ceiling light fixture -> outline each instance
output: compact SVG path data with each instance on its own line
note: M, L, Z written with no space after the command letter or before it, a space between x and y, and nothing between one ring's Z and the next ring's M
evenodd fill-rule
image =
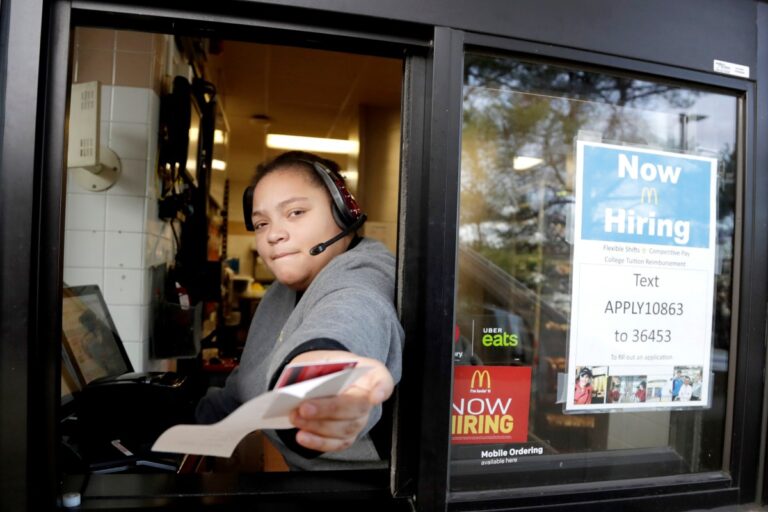
M214 159L212 161L212 167L214 170L225 171L226 169L226 162L222 160Z
M514 170L521 171L528 170L539 165L544 162L542 158L522 156L518 156L513 158L513 166Z
M277 134L268 134L266 142L267 147L278 149L299 150L315 152L339 154L357 154L359 151L359 142L351 140L308 137Z

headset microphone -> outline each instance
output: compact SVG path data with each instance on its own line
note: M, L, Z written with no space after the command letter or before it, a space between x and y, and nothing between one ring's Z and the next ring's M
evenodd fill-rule
M309 251L309 255L318 255L325 251L327 247L335 243L352 232L360 228L367 218L366 214L361 214L352 224L344 228L340 233L328 240L312 247Z

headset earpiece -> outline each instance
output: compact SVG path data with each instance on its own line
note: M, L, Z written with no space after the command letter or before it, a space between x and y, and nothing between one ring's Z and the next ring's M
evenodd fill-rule
M248 231L255 231L252 218L254 186L247 186L244 191L243 198L243 210L245 226Z
M332 200L331 210L335 221L340 228L344 230L350 228L354 230L358 229L365 220L365 216L355 198L347 189L343 179L340 175L319 162L308 160L298 160L309 165L317 172L329 193ZM255 231L252 218L254 186L247 186L243 194L243 211L245 226L248 231Z
M345 224L344 219L337 206L335 203L332 203L331 208L331 212L334 219L337 225L342 229L346 227Z
M340 228L345 229L354 225L364 215L354 196L347 189L343 179L340 175L319 162L307 160L302 160L306 163L312 166L321 178L325 185L332 199L332 213L337 224Z

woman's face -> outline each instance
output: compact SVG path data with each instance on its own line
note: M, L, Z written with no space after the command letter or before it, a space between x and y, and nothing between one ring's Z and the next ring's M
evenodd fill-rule
M589 375L585 374L581 375L580 374L579 382L581 387L585 387L590 384L590 379Z
M257 251L279 282L295 290L305 290L316 276L332 258L346 250L351 240L351 235L331 245L321 254L315 256L308 254L312 247L338 234L341 230L335 222L331 210L331 199L325 188L312 182L303 170L287 167L272 172L261 179L254 190L252 216Z

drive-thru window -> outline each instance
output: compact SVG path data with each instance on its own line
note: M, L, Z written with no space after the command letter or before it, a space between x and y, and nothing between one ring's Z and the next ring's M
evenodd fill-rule
M3 0L0 4L3 102L0 108L1 346L3 510L117 509L334 507L385 510L687 510L765 502L765 372L768 157L768 5L761 1L622 4L519 3L405 2L228 2L198 4ZM249 188L255 168L287 150L286 136L301 149L332 159L368 218L349 229L386 247L395 257L393 304L403 329L402 376L370 435L378 460L351 471L293 471L268 437L254 431L232 452L201 449L152 451L157 436L176 424L195 423L194 408L209 387L222 385L239 364L252 318L275 279L254 244L249 225Z

